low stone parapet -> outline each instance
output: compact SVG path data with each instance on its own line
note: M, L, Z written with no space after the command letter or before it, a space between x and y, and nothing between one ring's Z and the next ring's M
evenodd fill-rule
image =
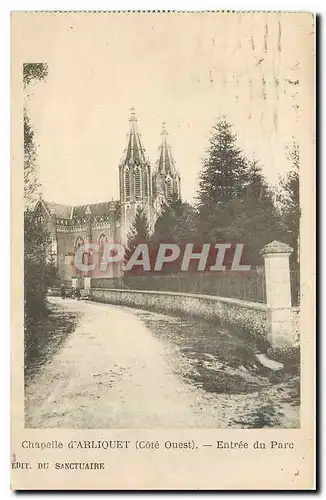
M89 290L91 300L117 305L140 308L157 310L157 311L202 317L220 322L221 325L227 325L235 327L240 333L242 332L266 337L267 333L267 308L265 304L250 302L237 299L226 298L207 295L200 295L171 292L113 289L96 288Z

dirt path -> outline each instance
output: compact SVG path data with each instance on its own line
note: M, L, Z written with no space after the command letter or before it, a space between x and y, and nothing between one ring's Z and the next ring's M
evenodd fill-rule
M52 298L51 302L56 321L52 326L52 338L62 335L61 324L65 317L74 317L74 326L63 335L64 340L54 349L49 342L34 373L28 380L25 395L25 426L35 428L178 428L201 427L210 428L299 427L299 406L293 395L297 393L298 377L272 382L269 374L262 374L255 366L254 350L255 345L230 333L215 330L202 322L117 306L68 299Z
M140 318L128 311L108 305L52 298L52 303L59 304L66 310L80 313L79 324L61 348L34 378L26 389L26 426L36 428L44 427L81 428L190 427L199 425L194 409L196 405L196 393L174 374L168 360L169 355L168 348L150 332Z

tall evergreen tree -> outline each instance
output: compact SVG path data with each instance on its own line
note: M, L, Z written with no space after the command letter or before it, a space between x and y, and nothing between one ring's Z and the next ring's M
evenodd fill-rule
M222 204L242 195L248 182L247 167L246 160L242 152L236 143L237 137L232 133L231 124L223 119L218 121L213 128L213 132L210 139L206 157L203 162L203 169L200 175L199 189L198 194L199 207L212 203L215 204Z
M198 201L198 206L200 221L199 229L207 237L214 240L222 237L223 228L228 227L231 221L226 210L225 212L225 205L234 199L243 198L249 182L247 162L242 152L236 143L236 135L232 132L231 125L224 119L220 119L213 128L213 132L210 139L206 157L203 162L203 168L199 178Z
M134 221L128 234L128 239L127 248L131 251L140 243L148 242L150 239L150 230L149 226L148 219L144 211L141 207L138 207Z
M127 247L125 253L125 263L128 262L136 247L140 244L149 244L150 240L150 229L147 216L143 209L140 207L138 207L135 217L134 221L130 229L128 234ZM135 274L143 268L135 267L131 270L131 274Z

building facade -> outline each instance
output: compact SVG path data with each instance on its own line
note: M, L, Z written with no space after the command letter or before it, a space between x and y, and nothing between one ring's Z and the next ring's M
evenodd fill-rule
M129 119L129 131L127 139L127 144L118 168L119 174L119 200L113 200L105 202L75 206L59 204L46 201L40 198L35 207L35 215L41 223L46 225L51 238L49 257L57 268L60 279L66 282L85 274L75 267L75 261L76 253L80 247L90 243L95 243L99 245L97 260L101 262L106 242L121 243L127 245L129 231L139 208L145 212L151 229L154 229L155 222L162 210L163 206L180 197L180 177L174 161L168 141L165 123L162 127L158 158L153 168L146 154L138 128L138 122L133 107ZM111 264L104 265L99 269L102 277L118 277L121 273L121 266ZM95 257L85 252L82 263L90 265ZM95 268L98 277L99 266ZM91 270L88 275L93 275Z

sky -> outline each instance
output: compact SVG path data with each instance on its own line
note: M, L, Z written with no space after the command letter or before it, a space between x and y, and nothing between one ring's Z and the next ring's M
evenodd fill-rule
M140 132L151 164L157 160L162 121L166 122L172 152L181 176L182 197L191 202L196 194L198 178L212 128L218 117L223 116L232 123L239 145L250 159L255 157L261 164L268 182L274 184L291 167L284 150L295 139L300 142L305 99L310 83L306 78L309 55L305 49L311 28L309 14L248 14L243 15L221 14L94 14L90 16L79 13L53 16L49 14L32 19L22 34L26 43L25 62L48 62L47 81L28 86L25 95L38 146L38 162L43 199L60 203L83 204L118 198L118 167L126 144L131 106L135 108Z

